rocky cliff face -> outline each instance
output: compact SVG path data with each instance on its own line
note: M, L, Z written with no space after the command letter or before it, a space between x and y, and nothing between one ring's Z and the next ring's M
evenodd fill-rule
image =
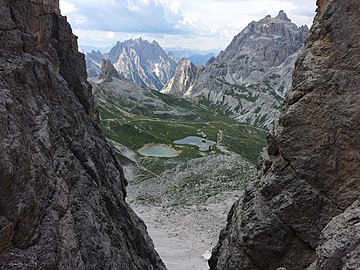
M153 89L161 90L164 86L174 75L177 64L160 46L155 40L151 43L140 38L135 40L128 40L123 42L119 42L111 49L109 53L104 54L104 58L109 59L119 74L131 81L143 86L147 86ZM97 56L88 53L87 58L88 67L95 62L100 66L102 61L96 60ZM98 75L100 70L95 73Z
M86 81L86 74L84 56L78 52L76 39L65 17L60 16L58 0L51 1L29 0L18 1L0 0L0 139L0 269L166 269L154 249L143 222L137 217L124 201L126 194L125 188L126 184L122 170L96 124L97 115L93 102L91 87Z
M273 18L268 16L257 22L253 21L240 33L232 40L231 44L214 59L209 62L206 68L194 85L191 96L197 99L203 99L217 105L230 112L236 119L263 127L270 128L278 117L284 94L290 85L295 60L303 45L309 29L305 26L298 27L288 19L284 12L280 11L277 17Z
M183 59L179 64L175 72L175 76L169 81L161 91L165 94L169 94L180 97L187 96L191 96L193 86L195 82L198 78L201 73L204 69L204 66L196 66L189 60Z
M359 201L360 189L359 180L360 170L358 164L360 160L359 150L360 100L358 93L360 85L360 37L359 33L360 11L360 2L352 0L323 0L317 2L318 10L310 36L296 63L292 87L286 95L284 109L273 135L269 137L267 150L263 153L259 167L262 175L250 185L229 213L227 226L223 231L209 263L212 269L275 269L282 267L289 269L360 269L359 252L359 234L360 214Z
M103 59L102 62L99 77L98 75L98 80L100 80L104 82L110 82L115 78L121 79L121 77L112 64L109 59Z

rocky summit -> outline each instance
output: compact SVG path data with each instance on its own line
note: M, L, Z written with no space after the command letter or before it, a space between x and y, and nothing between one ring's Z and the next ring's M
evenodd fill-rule
M120 269L124 270L137 269L166 269L155 250L151 239L147 234L145 225L134 213L125 202L126 192L126 180L113 152L97 126L98 116L94 106L91 87L87 82L84 55L78 52L77 42L65 17L60 15L59 1L29 0L16 1L0 0L0 7L0 157L0 269Z
M133 82L142 86L147 86L153 89L161 90L175 74L175 70L177 65L174 59L169 56L160 46L156 41L149 42L141 38L133 40L129 40L122 42L117 42L110 52L100 56L99 52L94 51L86 56L88 71L89 76L97 77L100 73L100 70L102 58L109 59L120 75Z
M232 208L228 216L226 228L222 231L217 245L214 249L209 264L211 269L240 269L244 270L257 269L300 269L315 270L360 269L360 246L359 242L360 214L359 200L360 190L359 180L360 170L359 140L360 130L360 98L359 94L360 80L360 36L359 32L360 12L360 2L352 0L323 0L317 2L318 7L316 17L305 46L296 63L292 86L285 98L284 110L272 135L268 137L268 147L259 160L258 167L261 173L258 179L252 182ZM278 58L269 56L275 64Z
M191 91L183 91L186 95L199 100L204 100L220 107L229 113L240 122L245 122L270 129L273 125L274 121L278 118L284 94L289 87L296 57L301 50L308 32L307 26L297 27L287 16L284 11L280 11L274 19L269 15L257 22L253 21L240 33L234 38L228 47L215 58L209 60L205 69L191 87Z
M104 82L105 81L110 82L115 78L121 79L121 77L112 64L110 60L106 59L103 59L102 62L99 77L98 75L98 79Z
M165 94L169 94L180 97L186 97L191 95L194 84L203 70L204 70L204 66L195 66L191 61L186 59L182 59L177 68L175 72L175 76L165 85L161 92Z

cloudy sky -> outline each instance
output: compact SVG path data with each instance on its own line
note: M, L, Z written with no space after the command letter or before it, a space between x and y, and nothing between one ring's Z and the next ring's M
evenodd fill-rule
M80 46L108 47L114 45L117 40L123 41L127 39L141 37L150 41L156 40L164 47L178 47L208 50L225 48L236 34L240 32L249 22L263 18L268 14L274 17L282 8L286 12L289 18L299 26L305 24L311 26L316 7L315 0L194 0L71 0L59 0L62 14L67 16L75 32L79 37Z

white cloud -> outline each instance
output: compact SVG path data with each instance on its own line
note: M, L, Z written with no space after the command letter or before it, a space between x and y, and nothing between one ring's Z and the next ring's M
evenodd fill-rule
M114 40L116 38L116 34L113 32L110 32L106 33L106 38L109 39Z
M174 14L178 14L181 6L181 2L179 1L172 1L169 5L170 9Z
M103 44L117 39L122 40L141 37L156 40L165 47L182 47L225 48L234 36L240 32L248 23L254 20L259 20L268 14L275 17L280 9L285 10L289 18L298 25L306 24L310 26L315 12L315 0L184 0L71 0L60 0L62 12L68 16L69 20L79 37L79 43L90 45ZM86 32L86 36L81 35Z
M60 3L60 8L62 12L62 13L67 14L77 11L77 10L74 4L68 2L64 0L62 0Z
M137 3L135 3L131 0L127 0L127 7L130 11L134 12L138 12L142 9L141 8Z
M179 33L180 29L176 28L177 21L182 19L179 9L181 3L177 0L104 0L100 1L88 0L72 0L70 5L68 0L60 0L61 4L62 13L68 16L70 22L74 28L85 30L111 31L116 32L143 32L156 33L160 32L169 33Z

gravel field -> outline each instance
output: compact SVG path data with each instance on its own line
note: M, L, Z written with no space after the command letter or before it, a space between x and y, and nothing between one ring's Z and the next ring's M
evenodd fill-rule
M239 166L239 162L244 162L231 154L230 156L215 156L198 160L192 163L196 168L189 167L186 171L179 172L176 168L164 173L160 176L140 183L132 181L136 175L131 167L125 168L126 176L129 181L127 201L138 215L144 220L148 228L149 233L153 240L156 249L169 270L208 270L207 260L210 256L212 249L217 242L220 231L226 224L226 217L233 203L242 195L239 189L229 190L233 187L239 188L243 183L234 183L234 178L225 183L229 188L225 191L218 192L204 200L204 195L214 190L214 180L218 178L219 171L214 167L216 163L218 169L228 168L234 173L234 166ZM188 179L190 174L195 171L205 180L201 182L201 192L192 186L174 193L168 191L173 190L177 183L183 183L183 179ZM212 165L215 170L208 170Z

